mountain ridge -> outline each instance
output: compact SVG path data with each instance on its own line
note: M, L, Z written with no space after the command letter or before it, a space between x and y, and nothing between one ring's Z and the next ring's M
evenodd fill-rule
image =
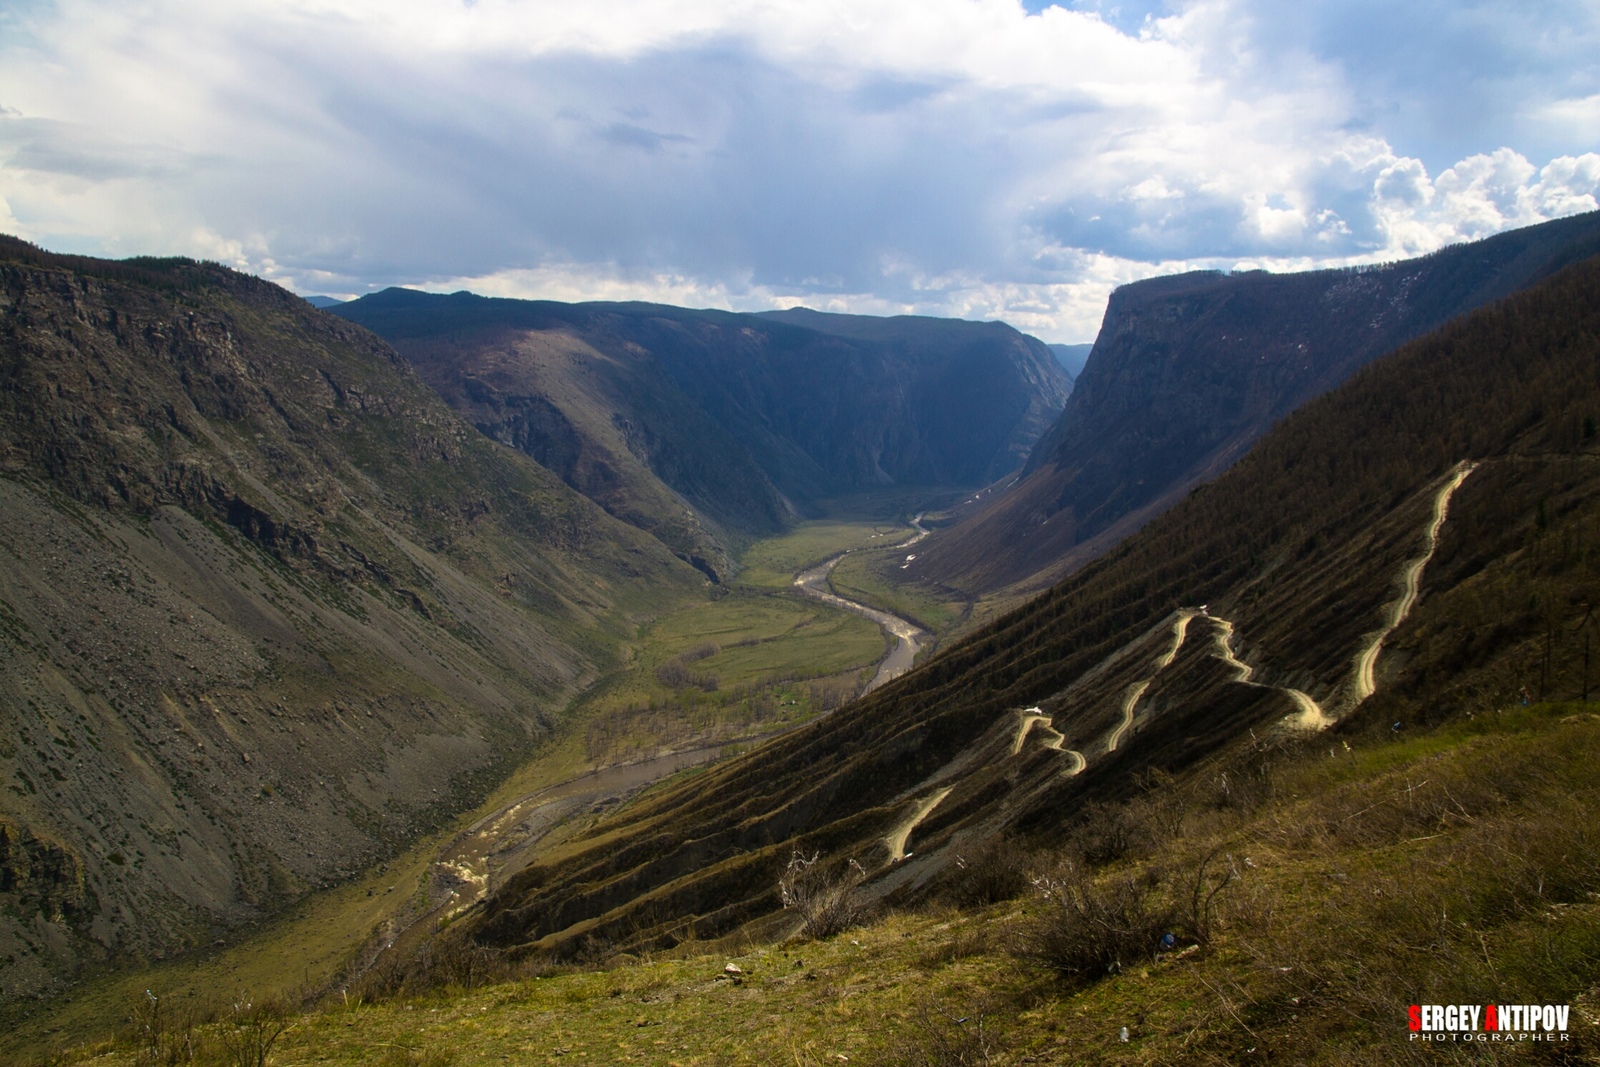
M990 497L981 509L930 539L908 573L911 577L976 593L1036 589L1103 552L1200 483L1228 469L1275 420L1348 378L1358 367L1455 316L1493 301L1600 249L1600 213L1592 212L1441 250L1426 257L1373 267L1288 274L1200 271L1132 283L1113 292L1095 348L1057 422L1040 438L1018 484Z
M617 486L597 478L568 481L618 515L654 531L681 519L649 477L688 502L708 525L701 545L717 544L724 563L743 535L773 531L822 499L886 485L966 488L1017 468L1066 397L1071 384L1043 345L1001 323L834 315L806 310L751 314L632 303L566 304L388 290L333 310L388 337L444 395L487 433L549 458L561 451L569 480L582 465L618 473ZM508 410L539 411L566 434L567 445L552 447L556 434L508 434ZM559 348L567 366L558 372L549 353ZM620 429L626 442L608 442Z
M224 937L385 856L475 801L544 737L569 695L608 666L622 637L657 604L699 596L705 581L636 529L614 521L530 460L487 440L453 414L383 341L261 280L190 260L101 261L50 254L8 237L0 240L0 513L0 781L0 1000L39 996L86 969L161 958Z

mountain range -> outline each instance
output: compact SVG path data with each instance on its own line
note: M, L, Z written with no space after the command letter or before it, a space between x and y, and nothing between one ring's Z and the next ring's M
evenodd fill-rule
M1347 380L1372 359L1473 309L1493 302L1600 250L1600 213L1593 212L1443 249L1426 257L1373 267L1285 274L1197 272L1132 283L1113 292L1099 336L1060 417L1039 442L1017 483L997 489L922 547L908 575L978 596L1011 587L1013 593L1036 592L1110 547L1238 460L1269 427L1302 404Z
M0 1001L44 996L94 969L145 964L237 936L315 890L374 866L478 801L543 742L573 697L615 669L642 625L711 594L750 539L780 531L824 497L882 485L971 486L1018 466L1065 399L1068 381L1043 345L1000 324L862 319L801 311L761 317L640 305L560 305L390 291L324 311L270 284L215 265L177 259L103 260L57 255L8 237L0 241L0 545L0 778ZM394 338L395 348L351 320L371 322Z
M45 996L85 965L143 963L213 942L375 862L482 797L544 739L570 695L612 667L620 642L660 607L704 595L705 579L640 530L615 520L530 458L491 442L462 420L384 342L266 282L191 260L104 261L52 255L9 237L0 242L0 813L0 998Z
M1600 358L1600 216L1589 214L1381 268L1297 275L1187 274L1119 289L1076 385L1050 347L1000 324L838 316L803 309L752 315L638 304L563 304L389 290L323 311L262 280L187 259L92 260L0 238L0 778L0 999L48 998L95 968L142 965L236 937L320 889L371 868L478 803L551 735L576 696L615 676L656 619L724 599L744 548L849 494L989 488L905 560L908 575L974 592L1049 587L891 684L745 754L665 782L579 824L442 931L419 930L386 965L421 967L453 946L503 959L565 961L720 937L781 938L794 924L776 887L797 854L860 864L865 898L916 904L987 840L1080 837L1114 804L1204 767L1245 767L1261 746L1391 735L1528 699L1589 694L1588 630L1600 591Z
M650 532L719 582L731 572L733 554L752 537L771 534L824 499L886 486L965 488L984 484L1021 466L1038 438L1056 418L1072 386L1047 347L1003 324L910 317L881 319L804 310L757 314L699 311L648 304L566 304L390 289L331 309L389 340L446 400L488 436L530 454L618 518Z

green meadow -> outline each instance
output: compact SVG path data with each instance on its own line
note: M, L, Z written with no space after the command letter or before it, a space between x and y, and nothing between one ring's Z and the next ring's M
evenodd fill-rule
M786 588L792 584L796 572L822 562L843 551L883 546L905 540L915 532L908 526L893 522L820 521L802 524L784 536L755 543L744 555L736 581L740 585L763 589Z
M865 551L852 553L838 564L830 575L830 586L841 596L903 617L942 637L958 626L968 617L967 601L952 597L945 597L921 585L897 582L894 576L906 554L915 548L904 551Z

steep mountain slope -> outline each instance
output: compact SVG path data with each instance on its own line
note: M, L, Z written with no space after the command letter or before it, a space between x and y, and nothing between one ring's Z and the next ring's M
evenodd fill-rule
M380 340L260 280L184 260L102 261L51 255L4 237L0 254L0 781L0 998L42 995L85 962L159 959L272 913L303 892L374 862L476 799L547 732L547 716L606 665L637 615L700 593L705 581L640 532L615 521L524 456L488 441L461 420Z
M659 359L616 331L617 317L600 314L570 316L566 305L487 299L464 293L443 296L393 288L337 308L336 313L375 330L397 347L440 394L485 434L526 453L615 516L654 535L681 557L720 580L732 569L728 551L750 537L776 532L791 509L745 448L684 394Z
M930 465L920 476L890 467L892 480L914 484L977 485L1016 468L1055 419L1072 387L1071 375L1062 373L1048 346L998 321L979 322L914 316L881 317L824 313L802 307L788 310L761 313L759 317L882 348L903 363L902 379L911 393L905 411L921 432ZM866 482L852 482L850 489L881 479L875 471Z
M444 396L486 433L530 453L613 514L654 533L686 558L699 557L724 574L727 549L742 536L770 532L812 500L879 485L964 486L983 483L1019 466L1065 400L1070 384L1044 346L999 323L828 315L804 310L757 316L639 304L565 304L389 290L336 308L336 313L367 326L397 346Z
M1526 689L1539 696L1577 697L1593 683L1579 638L1600 595L1600 432L1600 259L1592 259L1400 350L1285 420L1224 477L1194 493L1116 550L897 682L751 754L642 799L511 879L459 935L519 953L572 950L582 937L632 946L711 936L777 911L776 878L794 850L858 858L879 894L908 893L939 872L958 846L1012 827L1057 840L1095 801L1127 795L1153 769L1176 773L1247 739L1325 729L1390 729L1502 705Z
M1341 382L1369 360L1471 309L1495 300L1600 249L1600 213L1590 213L1446 249L1421 259L1367 269L1282 275L1202 272L1135 283L1114 292L1091 358L1056 424L1039 442L1022 481L928 543L907 575L978 593L1015 583L1036 589L1109 547L1181 497L1190 487L1227 469L1276 419Z

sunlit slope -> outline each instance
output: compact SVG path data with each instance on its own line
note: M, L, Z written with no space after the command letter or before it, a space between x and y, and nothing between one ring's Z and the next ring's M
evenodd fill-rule
M447 317L418 337L395 328L390 339L440 395L486 436L524 452L614 516L655 536L678 556L722 582L733 572L732 554L752 538L780 530L791 509L744 448L679 389L657 360L628 347L608 357L576 331L557 324L546 330L501 323L457 327ZM362 303L343 312L381 329L391 325L382 310ZM397 292L368 300L452 299Z
M37 996L84 963L156 959L211 940L383 857L473 802L548 732L549 716L613 659L617 642L656 609L700 594L704 579L638 530L613 520L526 457L489 441L447 408L385 343L269 284L214 266L176 260L109 262L49 255L8 238L0 248L0 831L0 994Z
M906 576L984 594L1009 586L1035 592L1104 551L1181 498L1192 486L1225 471L1275 422L1308 400L1338 385L1375 357L1600 250L1600 213L1590 213L1447 248L1423 258L1351 270L1327 270L1291 274L1199 272L1135 282L1113 293L1095 347L1060 417L1038 444L1021 479L925 545Z
M1398 351L1284 421L1225 477L1195 493L1117 550L908 676L816 724L627 809L508 884L468 928L480 942L554 949L581 934L632 944L714 934L775 910L775 875L795 847L860 857L883 891L909 892L938 869L952 839L1011 826L1056 834L1086 800L1125 794L1151 766L1174 772L1252 733L1400 723L1489 706L1529 689L1578 695L1581 659L1570 635L1585 618L1586 589L1600 596L1590 532L1600 520L1600 264L1592 260ZM1358 662L1380 636L1374 695L1361 699ZM1419 594L1396 629L1388 630L1413 578ZM913 858L889 864L897 839Z

